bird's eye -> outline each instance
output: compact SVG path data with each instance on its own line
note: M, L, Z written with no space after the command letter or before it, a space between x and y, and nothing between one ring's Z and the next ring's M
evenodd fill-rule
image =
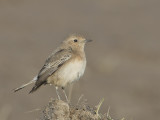
M74 39L74 42L78 42L78 40L76 39Z

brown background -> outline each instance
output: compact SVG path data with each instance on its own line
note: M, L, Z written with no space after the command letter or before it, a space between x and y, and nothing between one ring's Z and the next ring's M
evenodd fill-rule
M51 97L56 98L55 90L53 86L43 87L33 94L29 95L28 93L32 86L30 86L23 90L17 93L13 93L12 89L31 80L36 75L48 56L60 43L67 35L74 32L87 34L88 37L95 41L87 46L86 51L88 63L84 77L74 85L72 97L72 103L75 104L82 93L83 94L91 106L97 105L101 98L106 99L100 111L103 113L107 112L109 105L111 108L111 114L113 118L118 119L124 117L130 120L156 120L160 119L160 34L160 0L0 0L0 120L29 120L36 119L40 112L26 113L31 110L42 107L47 104Z

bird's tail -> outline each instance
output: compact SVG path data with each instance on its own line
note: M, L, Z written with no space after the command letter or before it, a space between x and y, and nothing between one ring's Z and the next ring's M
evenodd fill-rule
M14 88L14 92L16 92L31 84L36 82L37 78L37 77L38 76L34 77L34 79L27 83L22 85L19 87L15 89Z

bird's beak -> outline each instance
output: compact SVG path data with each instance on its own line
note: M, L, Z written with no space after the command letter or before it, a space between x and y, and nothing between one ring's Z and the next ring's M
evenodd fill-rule
M87 42L85 43L91 42L94 40L90 40L88 39L84 41Z

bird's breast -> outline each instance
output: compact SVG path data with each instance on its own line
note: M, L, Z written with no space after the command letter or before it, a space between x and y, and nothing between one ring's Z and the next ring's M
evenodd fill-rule
M70 83L76 80L80 80L79 79L84 73L86 65L86 60L72 59L74 60L71 60L67 62L57 71L57 75L59 80L56 82L60 81L59 82L61 81L64 86L68 83Z

